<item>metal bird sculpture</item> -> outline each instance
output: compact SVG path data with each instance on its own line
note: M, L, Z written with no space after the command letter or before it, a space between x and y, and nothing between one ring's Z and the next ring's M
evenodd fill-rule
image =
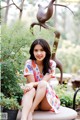
M38 22L38 23L35 22L31 24L30 29L32 29L35 25L39 25L41 29L41 27L42 27L46 29L49 29L49 26L45 24L46 22L47 21L52 17L53 13L53 5L57 6L66 7L67 8L74 14L72 10L68 7L65 5L58 4L54 4L54 2L57 0L51 0L48 6L45 7L45 8L39 4L38 6L39 8L38 7L37 17L36 15ZM47 12L45 12L45 10L47 7ZM32 33L33 35L33 31L31 31Z
M47 12L45 14L45 8L44 8L40 5L38 5L39 9L38 8L37 19L40 24L46 28L48 27L45 25L46 20L47 21L52 17L53 13L53 4L55 1L56 0L51 0L51 2L49 4L47 8Z
M60 37L60 32L56 31L54 32L55 36L53 46L52 54L51 58L56 62L56 66L60 71L61 74L59 82L61 84L62 83L63 73L63 69L62 64L59 59L56 58L56 52L57 50Z
M39 8L38 7L37 19L39 23L35 23L35 22L31 24L30 29L34 27L34 25L39 25L41 27L42 26L44 28L48 29L49 27L44 23L47 21L52 17L53 13L53 4L55 1L56 0L51 0L51 1L47 7L47 12L45 14L45 8L43 7L39 4L38 6Z

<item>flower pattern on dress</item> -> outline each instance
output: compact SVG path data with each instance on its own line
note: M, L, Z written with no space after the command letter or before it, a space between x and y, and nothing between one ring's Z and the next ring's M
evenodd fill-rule
M40 73L39 69L35 61L33 60L27 60L25 65L24 72L24 76L27 77L27 75L34 75L35 80L36 81L34 82L41 81L44 75ZM46 94L46 95L48 102L51 106L53 111L55 111L57 113L60 106L60 100L53 89L52 88L48 82L47 81ZM49 70L49 73L53 73L52 74L53 81L55 77L55 73L56 63L52 60L50 60L50 64L51 70Z

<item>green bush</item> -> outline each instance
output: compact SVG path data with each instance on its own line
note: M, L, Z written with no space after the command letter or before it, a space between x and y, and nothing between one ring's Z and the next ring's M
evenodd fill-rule
M22 108L19 104L16 99L12 98L1 97L3 98L0 100L0 105L4 108L10 109L13 110L17 110Z
M15 23L14 25L10 26L5 26L7 25L2 26L2 47L1 45L2 49L2 57L1 55L2 59L1 57L2 61L2 67L5 62L6 64L5 60L6 61L12 61L16 69L16 74L17 74L16 78L18 75L18 79L20 80L19 82L23 81L23 69L26 59L29 58L29 54L28 53L30 44L32 40L31 34L28 28L28 31L26 27L23 23L20 22ZM10 72L8 72L6 73L10 74ZM8 65L7 66L9 65L8 62L7 63Z
M71 107L72 109L73 103L73 99L74 93L75 91L70 87L68 87L68 85L61 84L63 85L59 85L54 88L56 92L60 99L61 103L62 106ZM80 91L77 95L76 100L76 106L79 106L80 104Z
M11 97L16 98L19 102L21 100L23 93L23 92L20 87L18 83L18 81L19 83L18 78L16 74L16 69L12 61L8 60L4 61L6 62L2 62L1 69L1 90L3 94L7 97Z

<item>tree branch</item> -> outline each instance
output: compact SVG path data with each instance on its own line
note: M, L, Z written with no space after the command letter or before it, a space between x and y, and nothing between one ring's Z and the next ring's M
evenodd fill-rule
M15 4L12 3L6 6L1 7L0 9L2 9Z
M16 7L17 8L21 11L23 10L21 9L17 6L13 0L12 1L13 3Z

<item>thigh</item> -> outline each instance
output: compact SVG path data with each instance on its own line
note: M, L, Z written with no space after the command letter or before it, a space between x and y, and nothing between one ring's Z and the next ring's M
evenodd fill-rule
M37 105L37 108L36 106L35 110L39 110L39 105ZM35 95L33 101L34 101L36 94L36 89L35 91Z
M39 109L42 110L50 110L51 108L50 104L49 104L47 99L46 96L45 94L45 96L41 102L39 106Z
M35 110L39 110L39 104L35 109Z

